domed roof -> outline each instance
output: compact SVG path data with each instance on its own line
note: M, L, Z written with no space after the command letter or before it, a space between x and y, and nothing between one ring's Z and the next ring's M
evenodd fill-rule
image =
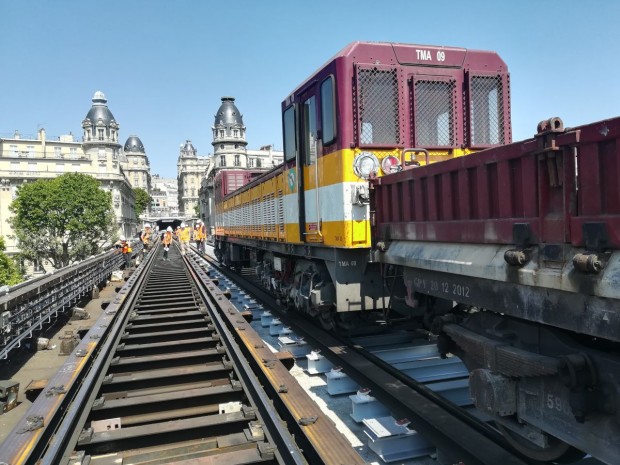
M91 108L86 116L85 120L89 120L93 124L97 124L100 119L105 126L109 126L112 121L116 122L114 117L110 111L107 106L107 100L104 94L100 91L96 91L92 99L93 104Z
M186 143L183 145L181 145L181 154L187 156L196 156L196 150L192 144L190 140L186 140Z
M233 125L239 125L243 126L242 116L237 108L234 103L235 99L234 97L222 97L221 99L222 103L215 116L215 121L214 125L217 126L226 125L224 126Z
M142 141L137 137L139 136L131 135L127 140L124 146L124 152L133 152L144 153L145 151Z

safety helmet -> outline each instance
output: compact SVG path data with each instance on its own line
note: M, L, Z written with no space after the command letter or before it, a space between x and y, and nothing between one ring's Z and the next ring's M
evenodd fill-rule
M173 230L171 226L168 226L166 230L168 232L172 232Z
M120 238L121 241L125 241L126 240L125 236L121 235Z
M202 220L198 219L196 222L197 224L201 224L202 222Z
M150 228L151 227L149 223L145 223L144 227L146 228Z
M186 225L183 221L181 224L182 229L183 228L187 227L186 226Z

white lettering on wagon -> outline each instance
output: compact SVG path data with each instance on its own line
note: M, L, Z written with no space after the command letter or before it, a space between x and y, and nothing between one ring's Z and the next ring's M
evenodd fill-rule
M430 61L432 60L432 56L429 50L417 50L416 48L417 59L420 60L426 61Z
M421 61L432 61L433 59L432 54L430 50L420 50L416 49L416 51L417 59ZM446 57L444 51L440 50L436 52L436 61L441 62L445 61Z
M431 279L429 280L418 278L414 278L413 283L415 288L421 291L429 291L436 294L444 294L453 297L470 297L471 289L468 285L443 281L439 281Z

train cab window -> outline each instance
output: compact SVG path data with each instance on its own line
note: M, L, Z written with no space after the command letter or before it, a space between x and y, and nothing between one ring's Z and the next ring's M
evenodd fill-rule
M395 69L380 69L374 67L369 69L359 68L357 77L358 93L357 107L359 116L358 131L359 144L364 145L395 145L400 144L401 140L399 121L399 110L398 77Z
M503 91L502 80L501 76L473 76L471 80L470 89L471 94L470 97L471 104L470 109L470 133L473 146L504 144L504 124Z
M295 125L295 114L294 107L290 106L284 113L283 121L284 129L284 152L285 160L288 161L295 159L296 153Z
M330 76L321 83L321 111L322 133L322 141L323 145L327 145L333 143L336 137L335 97L334 92L334 80L333 76Z
M454 126L454 109L453 105L455 88L455 81L417 80L415 84L415 145L419 147L431 147L446 146L450 147L455 145Z
M304 154L305 165L312 165L316 163L317 153L317 136L316 113L316 107L315 96L312 96L303 102L302 109L302 123L303 133L302 135Z

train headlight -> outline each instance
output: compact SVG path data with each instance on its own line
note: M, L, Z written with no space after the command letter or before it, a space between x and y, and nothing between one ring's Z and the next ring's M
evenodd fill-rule
M390 155L386 157L381 161L381 167L384 174L389 174L398 172L402 170L402 166L398 158L394 156Z
M370 177L371 173L377 173L379 166L379 162L377 157L373 153L369 152L361 152L355 157L353 167L355 174L359 177L366 179Z

